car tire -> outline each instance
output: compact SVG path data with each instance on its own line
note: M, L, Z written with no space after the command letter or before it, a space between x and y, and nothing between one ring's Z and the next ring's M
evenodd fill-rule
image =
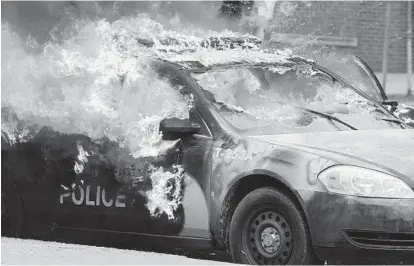
M304 216L292 200L283 193L273 188L260 188L253 191L243 198L236 208L230 224L229 237L229 245L231 254L235 263L264 265L287 264L299 265L308 264L323 264L324 262L317 259L311 241L309 231Z
M17 238L22 237L23 219L23 207L21 195L17 188L15 184L7 182L2 188L1 195L1 220L1 236L13 237Z

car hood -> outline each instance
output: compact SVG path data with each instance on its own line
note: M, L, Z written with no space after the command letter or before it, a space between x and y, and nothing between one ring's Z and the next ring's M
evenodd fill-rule
M395 130L371 130L351 131L291 134L273 135L255 136L252 138L271 143L284 146L288 145L293 148L306 149L314 153L318 153L330 154L336 158L342 158L337 156L339 155L345 160L339 163L348 163L345 157L360 160L362 164L370 163L394 175L403 175L409 179L411 184L414 184L414 130L403 130L397 129Z

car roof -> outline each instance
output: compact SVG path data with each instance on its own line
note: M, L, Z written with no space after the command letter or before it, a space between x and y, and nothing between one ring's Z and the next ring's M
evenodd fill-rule
M168 37L152 39L137 38L138 43L149 48L154 48L157 59L174 64L181 69L185 69L194 72L205 72L214 69L224 69L240 67L258 67L273 68L272 70L284 73L286 71L295 68L299 65L306 65L310 67L314 64L314 61L303 58L299 56L293 55L289 49L276 51L272 53L265 50L260 49L261 40L256 37L251 35L235 35L233 36L213 36L205 38L191 38L191 39L172 37Z
M280 51L276 53L271 53L260 50L234 49L226 50L204 49L193 52L187 52L179 54L171 53L159 54L158 57L162 60L177 65L182 69L190 70L192 72L204 72L215 69L226 69L240 67L255 67L270 68L271 70L283 73L288 70L294 69L299 65L306 65L310 67L315 63L311 60L308 60L304 58L292 55L285 51Z

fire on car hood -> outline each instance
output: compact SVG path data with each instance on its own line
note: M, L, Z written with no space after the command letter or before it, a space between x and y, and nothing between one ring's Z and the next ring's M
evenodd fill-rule
M383 170L400 177L409 182L412 187L414 187L414 130L403 130L397 129L395 130L369 130L330 132L295 134L267 135L252 137L255 139L279 145L289 146L293 148L302 149L306 149L313 153L320 153L336 155L335 158L341 156L345 159L343 163L347 163L345 157L360 160L362 164L370 163Z

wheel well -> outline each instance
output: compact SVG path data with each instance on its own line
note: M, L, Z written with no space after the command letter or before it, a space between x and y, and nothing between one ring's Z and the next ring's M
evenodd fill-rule
M304 211L297 197L291 190L289 187L279 180L273 177L265 175L250 175L243 178L236 182L226 195L221 211L220 222L220 226L219 230L220 234L216 242L217 247L221 249L228 249L229 245L228 246L229 225L234 212L236 208L242 199L248 194L256 189L264 187L272 187L278 189L291 199L303 214L306 221L306 215L304 215Z

